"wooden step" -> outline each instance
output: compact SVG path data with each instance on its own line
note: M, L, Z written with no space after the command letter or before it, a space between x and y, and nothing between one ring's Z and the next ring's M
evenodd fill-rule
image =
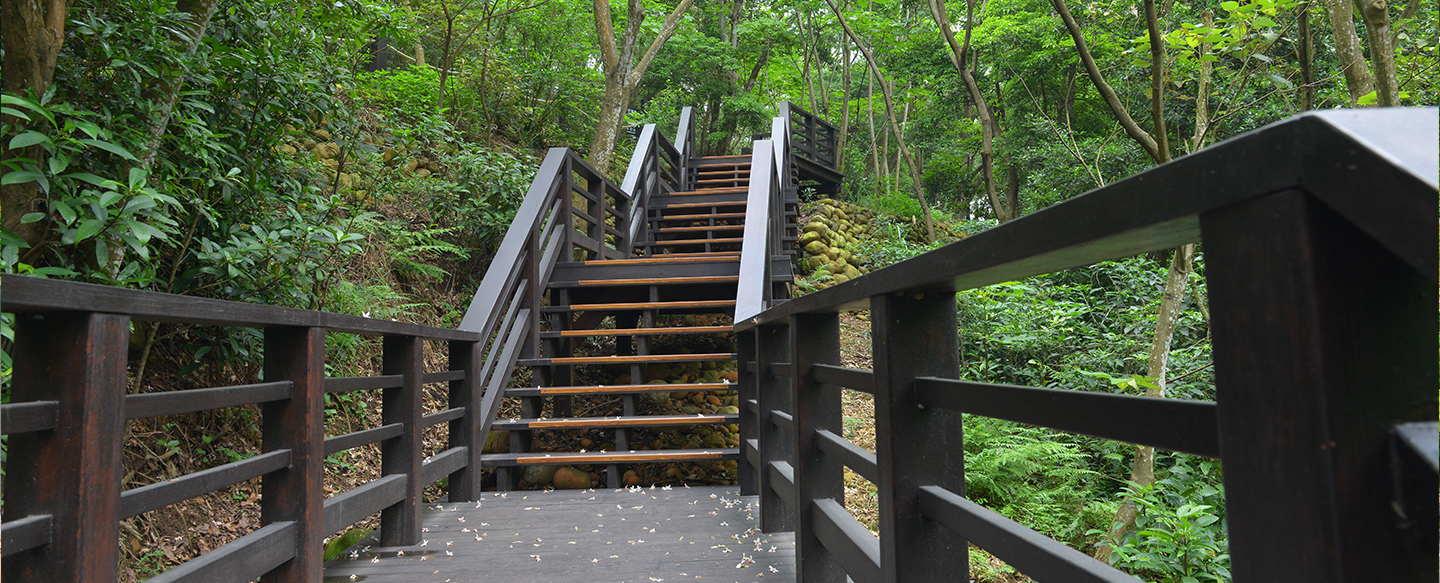
M694 425L711 425L739 423L739 414L714 414L710 415L699 414L695 415L666 415L540 419L518 419L514 420L496 419L492 426L493 430L558 429L606 428Z
M702 189L707 189L702 185L711 184L728 184L738 182L749 182L749 176L744 176L742 177L716 178L714 179L703 179L697 180L697 185ZM734 187L738 188L739 184Z
M567 395L616 394L686 391L690 392L699 391L703 392L736 390L738 385L726 382L718 383L639 384L633 384L586 386L508 388L504 395L508 397L525 397Z
M725 219L744 218L746 214L742 212L731 212L727 213L701 214L674 215L657 217L656 220L665 221L684 221L686 220L695 221L711 219Z
M684 285L722 283L734 283L738 281L738 276L696 276L694 277L646 278L600 279L587 280L572 282L552 282L550 288L590 287L642 285Z
M482 465L491 466L501 466L565 464L585 465L619 463L647 463L738 459L739 455L738 447L716 449L627 451L623 452L539 453L497 454L482 455Z
M607 336L633 336L728 333L734 331L732 326L684 326L675 327L639 328L582 330L568 330L552 332L541 332L541 338L578 337Z
M659 310L686 310L700 308L733 308L737 302L733 300L695 300L691 301L645 302L594 303L588 304L573 304L566 306L550 306L542 307L542 312L589 311L640 310L652 309Z
M728 155L726 156L715 156L701 157L697 159L700 163L700 167L718 165L733 165L738 166L742 165L747 166L751 165L752 155Z
M743 230L745 225L715 225L697 226L675 227L665 227L652 230L651 233L669 233L728 230Z
M585 265L645 264L680 263L727 262L739 261L739 253L728 253L723 255L697 254L668 254L650 257L624 259L616 260L589 260L584 262ZM692 257L686 255L697 255Z
M741 238L727 238L705 239L671 240L661 240L648 243L649 246L656 247L660 247L686 245L694 245L710 243L719 244L734 244L743 242L743 237Z
M523 359L519 361L520 366L582 365L603 364L641 364L735 360L735 353L701 353L697 354L638 355L634 356L593 356Z
M749 191L748 186L744 187L712 188L691 191L683 191L671 192L668 196L686 196L712 194L745 193Z
M739 200L735 201L713 202L676 203L670 204L658 203L650 207L658 210L684 208L724 207L733 206L745 206L748 202L744 200Z

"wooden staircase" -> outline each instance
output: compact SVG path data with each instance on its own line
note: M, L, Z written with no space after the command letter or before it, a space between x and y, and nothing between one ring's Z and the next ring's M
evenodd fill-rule
M544 291L538 353L516 363L531 370L532 387L506 389L505 396L520 398L519 417L496 420L492 429L510 431L509 452L484 455L484 464L497 467L497 489L506 490L520 486L524 465L566 465L601 474L606 487L624 487L627 465L738 460L739 418L734 378L736 356L731 323L735 304L751 162L750 155L691 159L690 189L651 198L647 207L648 240L635 242L634 258L558 262ZM686 432L699 424L712 430L685 439L701 447L670 447L655 437L661 433ZM718 475L714 465L699 468L720 485L734 485L737 478L733 463ZM537 432L573 432L556 438L538 439ZM788 260L784 264L776 281L789 281ZM681 471L687 477L697 475L693 466ZM577 447L580 433L591 447ZM688 352L686 347L705 346L715 348ZM683 394L683 413L673 406Z

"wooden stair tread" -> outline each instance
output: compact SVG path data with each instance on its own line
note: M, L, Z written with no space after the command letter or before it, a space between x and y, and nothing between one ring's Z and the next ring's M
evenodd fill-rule
M687 391L721 391L736 390L739 385L723 382L721 383L688 383L666 384L631 384L588 386L532 387L506 389L505 395L518 397L531 396L610 394Z
M695 415L664 415L535 419L496 419L492 426L494 430L561 429L616 427L637 427L717 424L739 423L739 414L697 414Z
M737 302L733 300L692 300L690 301L655 302L632 302L573 304L566 306L552 306L541 309L547 311L589 311L610 310L665 309L716 308L733 308Z
M678 263L694 262L698 263L705 262L731 262L739 260L739 254L732 254L722 255L685 254L675 257L660 256L612 260L586 260L583 265L645 264ZM687 257L682 255L702 255L694 257Z
M650 208L659 210L677 208L697 208L710 207L733 206L746 206L747 200L734 200L736 201L714 202L699 202L666 204L658 203Z
M576 282L562 282L552 283L550 287L586 287L632 285L677 285L711 283L732 283L738 281L738 276L695 276L691 277L630 278L616 279L603 279L583 280Z
M599 336L665 335L683 334L727 333L733 331L733 326L681 326L679 327L631 328L621 329L575 330L569 330L553 332L542 332L540 337L576 337Z
M727 238L705 239L691 239L665 240L653 241L648 245L659 247L681 245L692 245L710 243L725 243L727 244L743 242L743 237L741 238Z
M697 160L701 162L719 162L728 160L733 161L733 165L751 165L752 155L724 155L722 156L709 156L699 157Z
M718 219L744 218L747 213L739 212L732 212L730 213L698 214L675 215L656 217L656 220L667 221L697 220Z
M671 192L668 196L685 196L711 194L736 193L741 193L748 192L748 186L744 187L738 187L716 188L703 189L691 191L681 191Z
M738 448L715 448L711 449L677 450L633 450L621 452L542 453L488 454L482 456L482 465L582 464L600 464L624 462L650 462L737 459L739 454Z
M638 364L733 360L737 357L735 353L699 353L697 354L639 355L631 356L594 356L521 359L520 366L574 365L585 364Z
M651 233L667 233L690 232L720 230L743 230L745 225L741 225L716 225L696 226L674 227L665 227L652 230Z

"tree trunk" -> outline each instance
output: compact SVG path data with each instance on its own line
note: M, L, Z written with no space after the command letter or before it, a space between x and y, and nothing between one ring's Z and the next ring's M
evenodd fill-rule
M4 48L3 68L0 72L0 84L5 92L38 99L48 90L53 80L57 56L63 44L68 5L65 0L0 0L0 40ZM24 215L35 211L35 203L41 199L38 182L32 182L0 186L0 226L18 236L32 246L40 244L45 234L44 221L23 224L19 221ZM44 163L44 150L37 145L17 150L4 150L5 159L20 157ZM17 122L22 120L12 119L7 121Z
M1360 98L1374 90L1374 80L1364 58L1362 46L1355 29L1352 0L1326 0L1329 19L1331 23L1337 63L1344 74L1349 95L1349 104L1354 107Z
M1357 0L1366 26L1378 103L1382 107L1391 107L1399 105L1397 73L1387 4L1385 0Z
M1144 0L1143 4L1148 32L1151 61L1151 111L1153 127L1152 131L1159 156L1156 161L1163 164L1171 159L1166 123L1164 117L1164 76L1166 56L1163 37L1159 29L1158 16L1154 0Z
M993 115L980 90L970 66L967 62L974 19L974 0L968 0L965 30L965 38L963 46L956 42L943 0L929 0L932 16L951 50L951 61L961 75L979 117L982 133L981 160L981 169L986 195L994 210L997 222L1005 223L1019 215L1013 209L1007 209L1001 204L995 184L993 150L993 139L997 129Z
M155 94L147 97L150 101L159 105L156 115L149 121L147 147L139 154L140 167L148 169L152 166L177 101L184 82L184 75L177 75L164 80ZM179 39L185 56L193 55L208 28L208 23L218 8L219 0L182 0L176 4L177 11L190 14L190 18L184 26L183 35Z
M933 223L930 207L923 193L923 186L918 163L905 144L902 128L895 121L892 91L881 74L874 56L848 24L838 6L831 0L826 0L846 33L863 54L871 71L880 81L885 100L887 117L892 127L899 151L908 164L916 197L921 204L927 230L927 242L935 241Z
M1210 119L1208 107L1208 98L1213 68L1212 62L1202 60L1199 65L1200 69L1197 84L1195 112L1195 127L1189 149L1192 153L1204 147L1205 138L1208 133ZM1202 15L1202 23L1207 29L1213 25L1213 11L1206 10ZM1199 49L1201 55L1208 53L1212 47L1212 43L1203 43Z
M675 32L680 19L693 0L681 0L663 23L657 35L638 62L634 62L635 49L645 12L642 0L629 0L626 28L621 43L617 47L608 0L594 0L594 19L598 35L605 75L605 93L595 135L590 145L588 161L602 173L608 172L618 135L622 128L632 93L638 85L650 63L661 48Z
M867 70L867 108L871 161L871 175L875 180L875 194L879 194L880 187L879 178L880 169L878 145L873 103L873 97L874 75Z
M850 68L851 60L849 47L850 43L842 34L842 64L841 68L842 80L842 90L841 101L842 109L836 151L837 165L841 171L844 171L845 152L850 120L850 109L851 79Z
M1160 149L1157 139L1141 128L1130 115L1114 90L1105 80L1101 71L1095 62L1081 31L1078 23L1070 12L1064 0L1051 0L1052 5L1060 17L1075 44L1076 51L1091 80L1115 118L1128 135L1158 163L1163 163L1169 160L1169 153Z
M1146 387L1145 396L1159 398L1164 397L1170 347L1183 303L1183 292L1192 268L1194 244L1187 244L1175 250L1168 270L1154 337L1148 358L1147 373L1154 385ZM1154 448L1149 446L1137 446L1130 479L1139 485L1146 486L1154 483ZM1128 496L1118 509L1110 530L1110 540L1119 540L1135 523L1137 507ZM1099 547L1095 558L1107 563L1113 550L1109 545Z
M1310 0L1305 0L1301 5L1299 12L1298 25L1299 30L1298 55L1302 83L1300 89L1301 111L1308 111L1314 109L1314 62L1312 33L1309 21L1309 14L1311 6Z

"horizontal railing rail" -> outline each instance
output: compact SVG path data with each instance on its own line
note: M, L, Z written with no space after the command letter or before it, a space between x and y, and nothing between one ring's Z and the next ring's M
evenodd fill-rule
M648 204L652 197L665 195L685 188L687 172L687 162L693 150L693 138L689 138L689 131L693 125L691 108L686 106L682 110L677 142L682 145L678 151L676 146L657 131L655 124L647 124L643 126L621 187L632 199L629 240L637 244L649 240Z
M837 169L839 160L838 146L839 130L832 124L790 102L786 101L780 104L780 117L786 120L789 132L792 136L790 148L798 157L829 169Z
M795 530L800 581L932 581L969 572L967 546L978 545L1037 581L1136 581L1131 577L965 498L962 412L1221 459L1234 581L1341 581L1433 578L1437 565L1436 501L1436 472L1435 449L1410 446L1416 427L1434 427L1436 368L1434 207L1437 188L1436 109L1312 113L1269 126L934 251L737 320L742 404L742 492L760 495L763 530ZM961 381L955 292L1189 243L1204 241L1217 382L1215 403ZM839 406L841 387L875 395L876 451L872 453L844 439ZM873 371L841 367L838 312L870 308ZM842 473L845 466L877 485L880 511L878 540L844 510Z
M119 521L260 477L263 515L259 529L158 575L150 581L272 580L317 582L322 576L323 537L380 512L382 545L407 545L419 542L423 488L447 477L450 501L477 500L481 483L478 443L483 443L480 377L482 334L328 313L155 293L5 274L3 312L15 314L11 402L0 406L0 429L8 438L3 531L4 579L15 581L112 581L117 578ZM127 395L126 358L131 321L263 328L263 383ZM251 457L122 491L121 445L126 420L185 414L253 404L261 406L262 452ZM383 337L383 372L377 377L325 377L325 334L335 332ZM382 425L337 436L325 436L324 398L329 393L382 390ZM324 457L368 444L381 445L381 478L326 498ZM448 370L425 372L422 342L439 340L448 344ZM421 432L438 423L449 423L449 444L427 460ZM447 384L446 407L426 416L421 399L425 384Z

